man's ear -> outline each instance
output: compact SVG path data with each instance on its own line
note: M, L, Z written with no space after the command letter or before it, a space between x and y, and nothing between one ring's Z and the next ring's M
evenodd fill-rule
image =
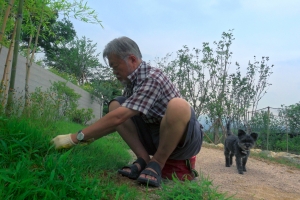
M136 57L136 56L132 54L128 56L128 61L133 64L133 65L135 68L139 66L141 62L141 60Z

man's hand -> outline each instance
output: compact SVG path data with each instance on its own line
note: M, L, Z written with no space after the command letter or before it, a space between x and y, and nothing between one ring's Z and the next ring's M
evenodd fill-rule
M72 140L71 138L71 134L66 134L68 135L59 135L52 139L51 142L54 143L55 147L55 149L71 148L72 147L76 145Z

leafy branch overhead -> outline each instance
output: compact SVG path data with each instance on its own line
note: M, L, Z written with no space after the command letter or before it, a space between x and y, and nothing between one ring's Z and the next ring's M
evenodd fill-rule
M53 9L58 11L58 13L63 15L65 18L74 17L74 18L87 23L98 24L102 26L102 21L98 19L98 13L90 7L87 4L87 0L86 2L82 0L78 1L79 0L75 0L71 2L67 1L58 0L56 1L51 1L51 5Z

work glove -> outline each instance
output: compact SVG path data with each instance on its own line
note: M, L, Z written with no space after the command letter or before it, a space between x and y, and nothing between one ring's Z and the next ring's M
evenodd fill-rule
M71 134L66 134L68 135L59 135L52 139L51 142L52 143L55 145L55 149L67 149L72 147L76 145L72 140L71 138Z

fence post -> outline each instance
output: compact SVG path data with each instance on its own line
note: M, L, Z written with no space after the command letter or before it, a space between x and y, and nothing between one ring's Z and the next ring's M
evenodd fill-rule
M250 135L251 131L252 133L253 127L251 128L249 124L250 119L251 121L252 115L252 113L250 117L250 113L253 111L248 111L247 115L248 113L247 118L247 123L248 125L247 130Z
M288 147L289 137L287 128L287 126L288 128L287 123L285 119L286 128L285 131L286 129L286 134L287 148L287 154L288 152Z
M269 133L270 119L270 108L268 105L267 109L268 107L268 112L267 127L267 152L269 149Z

